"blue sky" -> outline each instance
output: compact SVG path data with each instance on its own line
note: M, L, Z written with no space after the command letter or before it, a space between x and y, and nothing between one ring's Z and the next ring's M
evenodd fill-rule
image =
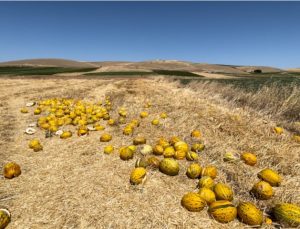
M119 60L138 61L156 59L172 59L212 63L244 65L265 65L281 67L300 67L300 2L0 2L0 61L33 58L63 58L87 61Z

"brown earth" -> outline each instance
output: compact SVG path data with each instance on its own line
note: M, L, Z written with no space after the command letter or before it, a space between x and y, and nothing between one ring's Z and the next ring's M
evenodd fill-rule
M152 102L153 106L148 109L150 116L141 122L133 136L124 136L122 132L123 126L107 127L105 131L113 135L112 143L116 148L131 144L132 138L138 134L146 137L149 144L153 145L160 136L169 137L176 135L191 143L190 132L194 129L201 129L206 148L200 155L199 163L203 166L214 164L219 172L215 182L225 182L232 186L235 192L234 203L244 200L254 202L267 214L274 204L281 201L300 204L299 144L291 140L292 133L285 131L283 135L276 135L271 130L275 125L275 121L271 117L246 107L240 108L218 96L217 91L199 90L188 87L183 88L180 84L160 78L152 79L130 79L68 78L0 78L0 143L1 171L5 162L14 161L21 165L23 174L11 180L0 178L0 207L8 208L12 214L12 220L7 229L40 228L245 228L246 225L236 220L227 224L219 224L208 216L207 209L200 212L192 213L185 210L180 204L181 197L187 192L196 191L197 180L188 179L185 174L189 162L180 160L180 174L172 178L157 171L148 170L148 181L144 185L132 186L129 182L129 176L136 160L120 161L117 150L111 155L103 155L103 148L106 144L99 142L100 132L93 132L87 137L74 137L63 141L57 137L45 139L44 134L40 129L33 137L22 133L29 123L36 121L39 116L34 116L32 107L29 114L20 114L20 109L26 102L55 97L70 97L93 101L103 100L105 95L111 95L113 106L112 118L117 118L117 108L124 105L129 111L129 120L137 117L146 101ZM260 170L269 166L278 171L284 178L281 186L275 189L275 195L270 201L258 201L249 195L249 191L254 183L258 181L257 174ZM239 153L246 151L254 152L258 157L258 164L252 168L241 162L227 163L223 161L223 154L229 151ZM33 138L39 138L44 147L44 151L34 152L28 148L28 141ZM169 118L163 121L160 127L151 126L151 120L159 116L160 112L167 112ZM72 127L63 127L73 131ZM137 154L135 159L141 156Z

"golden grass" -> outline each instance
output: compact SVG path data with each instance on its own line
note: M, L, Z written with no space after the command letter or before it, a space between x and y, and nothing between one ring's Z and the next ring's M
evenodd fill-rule
M197 84L184 88L176 82L172 82L164 79L126 79L122 80L79 79L1 79L0 134L1 157L0 170L6 162L15 161L21 165L22 175L10 181L0 177L0 207L7 207L12 212L12 221L7 228L222 228L244 228L245 225L236 220L228 224L219 224L208 216L206 209L199 213L190 213L180 206L181 197L187 192L196 190L197 180L188 179L184 173L190 162L180 161L180 174L175 177L169 177L157 171L149 171L147 181L144 185L135 187L129 184L130 173L136 160L120 161L117 151L111 155L103 155L103 148L110 143L117 147L130 144L137 134L145 136L150 144L154 144L159 136L171 137L175 134L189 143L193 142L189 135L194 128L202 131L206 149L201 153L199 163L203 166L211 164L217 166L219 173L215 181L228 183L233 187L235 194L234 203L237 204L239 200L248 200L254 202L267 214L273 204L282 201L300 204L299 144L291 140L291 133L287 131L281 136L275 135L271 130L277 117L263 110L257 111L252 107L238 104L233 100L229 101L223 98L227 91L219 87ZM94 132L86 137L73 137L64 141L56 137L44 139L44 132L39 131L34 135L42 141L45 150L35 153L27 147L28 141L33 138L23 133L26 126L37 118L30 114L22 114L18 111L28 101L53 97L71 97L94 101L103 99L105 95L111 95L114 111L112 116L117 117L117 107L127 106L130 119L137 117L146 101L151 101L154 106L148 109L150 115L142 121L141 126L135 131L133 136L122 136L122 126L107 127L105 131L113 135L112 142L102 143L98 140L102 132ZM260 170L269 166L284 176L283 184L275 190L275 197L267 201L257 201L250 196L249 190L258 179L256 175ZM229 151L240 153L244 151L253 151L258 157L258 164L253 168L241 162L230 163L223 162L223 154ZM151 125L151 120L159 116L160 112L167 112L169 118L163 121L163 125L159 127Z

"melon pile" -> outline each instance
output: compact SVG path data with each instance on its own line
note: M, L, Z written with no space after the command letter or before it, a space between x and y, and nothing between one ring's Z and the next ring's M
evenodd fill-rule
M300 207L294 204L282 203L278 204L272 208L271 217L266 215L253 203L241 200L236 200L234 190L229 184L214 182L219 173L216 165L209 164L203 165L199 157L205 150L204 138L200 130L191 130L190 136L172 136L155 139L155 144L149 144L149 140L138 134L140 123L147 122L155 127L162 125L163 121L169 117L164 111L149 121L151 103L147 102L138 114L130 120L126 107L113 108L111 98L107 96L104 100L95 103L81 100L62 98L55 98L29 103L25 106L19 111L25 115L31 114L36 116L36 122L29 125L25 133L33 136L37 131L43 131L46 138L56 137L64 141L73 138L87 136L92 132L99 135L99 145L103 145L103 153L109 155L117 152L121 160L136 160L135 165L128 177L131 185L144 185L149 170L160 172L172 178L180 173L186 173L186 179L197 179L197 192L188 191L181 199L181 205L190 212L198 212L206 209L212 218L221 223L228 223L238 218L242 223L253 226L265 224L271 224L275 221L283 225L294 226L300 226ZM270 168L265 168L256 175L258 180L249 191L249 196L253 196L258 200L267 200L273 198L276 188L282 183L282 176ZM224 163L235 161L242 161L248 166L256 166L259 159L253 152L242 152L238 155L227 151L224 155ZM21 175L21 168L16 162L10 162L4 166L4 176L9 179ZM110 143L116 134L121 135L132 136L135 132L135 136L126 146L115 146ZM35 152L39 152L46 148L47 139L43 139L44 147L40 140L33 137L27 146ZM0 228L4 228L9 222L7 211L0 209ZM110 133L105 131L108 126L115 126L119 133ZM277 134L282 134L283 128L276 127L272 130ZM184 160L190 164L182 171L182 164ZM185 142L188 137L191 143Z

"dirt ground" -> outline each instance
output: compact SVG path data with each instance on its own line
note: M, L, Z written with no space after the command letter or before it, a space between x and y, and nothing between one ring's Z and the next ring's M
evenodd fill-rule
M75 133L72 138L63 140L58 137L46 138L44 133L40 130L33 136L24 135L24 131L28 124L36 121L38 116L33 116L33 107L27 115L19 112L26 102L55 97L70 97L93 101L103 100L105 95L111 95L114 111L111 116L117 118L117 107L124 106L129 110L129 120L137 117L140 112L144 110L143 105L146 101L152 102L153 107L149 108L149 117L142 121L133 136L124 136L122 132L123 126L107 127L105 131L113 135L112 143L116 148L131 144L133 137L139 134L145 136L149 144L154 144L160 136L169 137L176 135L191 143L190 133L194 128L202 131L206 149L200 153L199 163L203 166L212 164L218 168L217 182L225 182L233 187L235 194L233 203L237 204L241 200L253 201L267 214L274 204L282 201L300 204L300 144L291 140L291 134L287 131L279 137L270 130L275 125L273 121L254 111L243 108L237 108L216 96L214 92L208 94L188 88L184 88L175 82L170 82L164 79L117 79L113 80L74 78L31 78L0 78L0 171L6 162L14 161L21 165L22 173L19 177L10 180L0 177L0 207L8 208L12 215L12 220L7 229L46 228L245 228L245 225L236 220L227 224L219 224L208 216L207 209L194 213L186 211L179 203L185 192L196 191L197 180L188 179L185 174L186 168L191 162L180 161L180 174L172 178L157 171L149 170L147 181L144 185L132 186L129 182L129 176L139 155L129 161L120 161L117 149L112 155L103 155L103 147L108 144L99 142L100 132L93 132L87 137L77 137ZM275 195L270 201L257 201L248 193L254 183L258 181L257 174L260 170L269 166L278 171L284 178L281 186L275 189ZM254 152L258 157L258 164L252 168L241 162L229 163L223 161L223 154L229 151L239 153L246 151ZM45 150L38 152L34 152L28 148L28 141L33 138L39 138ZM158 127L151 125L151 120L162 112L166 112L169 117Z

